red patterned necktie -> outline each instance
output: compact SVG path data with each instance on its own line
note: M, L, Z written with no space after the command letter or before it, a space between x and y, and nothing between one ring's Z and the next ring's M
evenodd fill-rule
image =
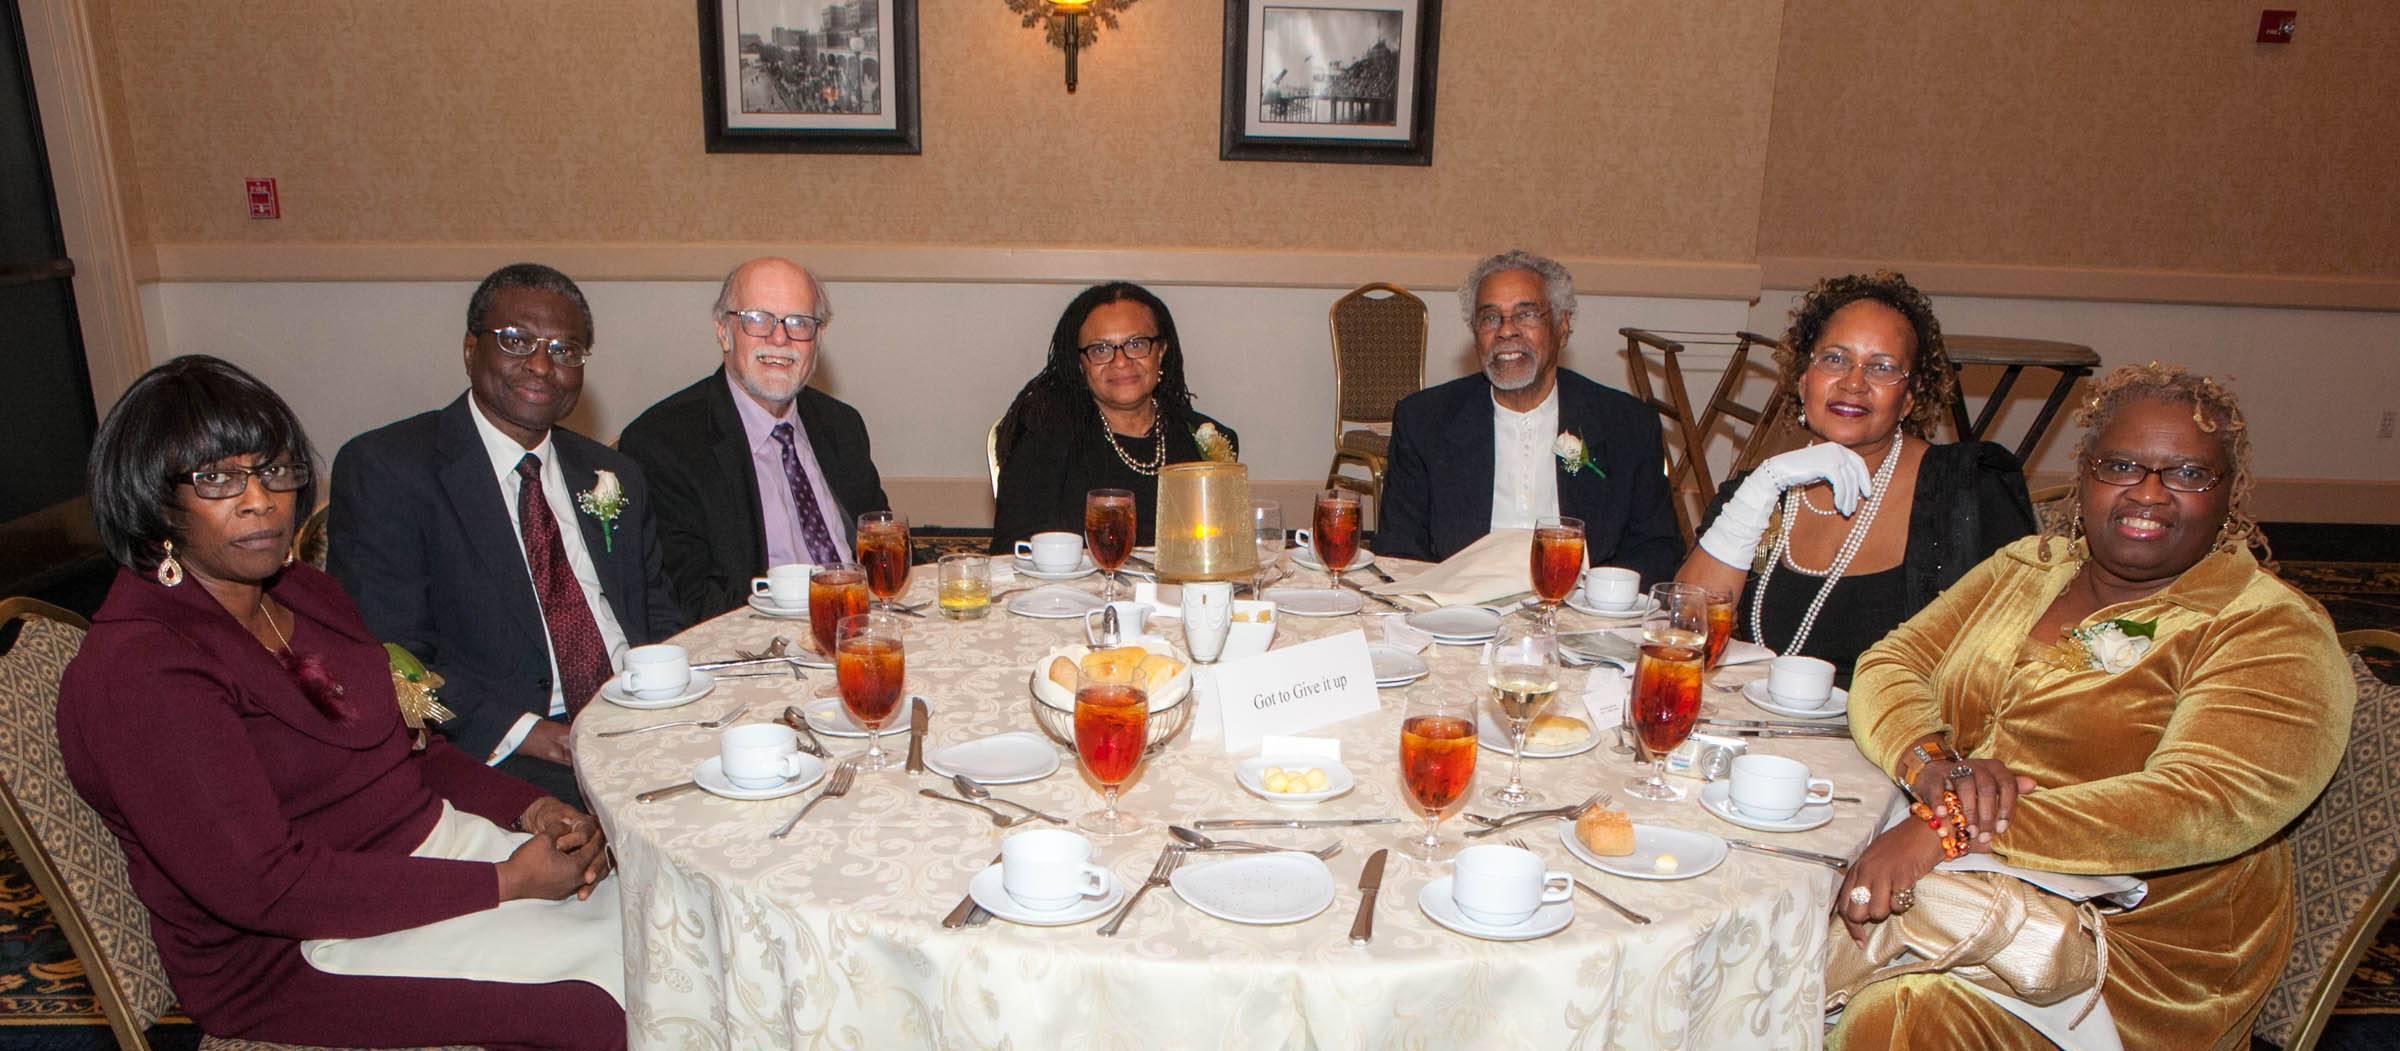
M520 462L519 516L522 541L560 679L567 714L571 719L612 675L607 648L564 549L558 524L547 502L540 480L541 460L530 452Z
M813 561L821 565L845 562L840 549L830 537L830 532L818 504L814 490L797 455L793 426L788 422L779 422L771 429L771 435L780 443L782 466L797 507L803 540Z

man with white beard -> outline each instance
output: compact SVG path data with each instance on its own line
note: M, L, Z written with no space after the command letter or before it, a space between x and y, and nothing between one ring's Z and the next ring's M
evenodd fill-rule
M618 447L642 465L650 479L667 577L680 604L696 623L747 602L752 578L781 563L827 564L850 561L858 514L889 509L859 412L836 398L807 386L832 315L830 300L812 273L788 260L769 257L747 261L727 274L711 314L724 365L713 374L651 406L623 430Z
M1584 520L1588 563L1636 569L1647 582L1670 580L1685 554L1664 478L1660 420L1650 409L1626 394L1559 367L1577 307L1570 273L1557 262L1518 249L1481 260L1459 289L1462 312L1473 334L1483 372L1410 394L1397 405L1374 550L1411 559L1443 560L1497 528L1531 529L1544 517L1566 516Z

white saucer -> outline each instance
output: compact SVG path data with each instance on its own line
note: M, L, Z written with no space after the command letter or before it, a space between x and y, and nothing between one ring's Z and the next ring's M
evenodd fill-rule
M1774 714L1803 719L1830 719L1847 717L1847 691L1839 687L1832 687L1833 706L1827 708L1817 709L1792 707L1775 700L1769 692L1766 680L1759 678L1742 687L1742 696L1753 705Z
M798 607L787 608L774 603L769 596L755 593L748 598L748 605L755 612L774 619L806 621L810 617L809 608L804 604Z
M802 773L777 786L761 789L754 789L737 786L727 779L723 773L721 756L712 756L702 762L695 771L693 779L705 791L721 797L739 800L767 800L795 794L811 786L825 775L825 764L816 757L802 753Z
M1494 941L1522 941L1545 937L1565 928L1575 918L1572 900L1542 905L1524 921L1514 926L1492 926L1470 919L1459 911L1452 896L1454 876L1445 873L1425 885L1418 896L1419 909L1440 926L1468 936Z
M1247 791L1270 802L1288 804L1310 804L1334 798L1352 790L1356 783L1353 775L1342 763L1329 758L1309 756L1283 756L1279 757L1256 757L1240 761L1235 768L1236 781ZM1327 787L1320 791L1278 793L1267 790L1263 780L1264 770L1269 767L1279 767L1288 770L1321 769L1327 777Z
M599 692L601 698L621 707L638 710L659 710L673 708L692 703L704 697L714 689L717 681L707 672L693 671L683 692L664 698L647 698L632 693L624 688L625 675L621 673L604 683Z
M1378 688L1394 688L1414 683L1429 674L1429 667L1418 654L1394 645L1380 643L1369 646L1369 654Z
M802 708L803 718L811 730L821 735L850 738L867 738L870 732L859 726L850 719L839 697L823 697L812 701ZM908 732L910 706L913 701L926 699L912 695L903 699L894 716L881 732L886 737L905 737ZM930 700L926 700L930 714L934 707Z
M1016 594L1003 603L1009 613L1034 619L1077 619L1092 610L1101 608L1104 604L1097 595L1062 585L1047 585Z
M975 902L996 917L1020 924L1034 926L1063 926L1085 922L1103 915L1122 902L1125 896L1125 884L1111 872L1103 872L1103 880L1107 892L1098 898L1083 898L1063 909L1048 911L1028 910L1006 893L1001 865L992 864L972 878L968 892Z
M1510 754L1513 738L1508 729L1488 711L1478 711L1478 745L1503 755ZM1572 717L1587 723L1586 737L1579 743L1563 749L1543 749L1529 742L1523 756L1528 759L1543 759L1578 755L1592 750L1600 744L1601 734L1588 731L1590 720L1587 713L1569 713Z
M1050 571L1038 569L1029 558L1012 557L1013 569L1017 574L1038 580L1051 581L1063 581L1079 579L1097 572L1099 568L1086 552L1077 567L1067 571Z
M1299 567L1318 572L1324 572L1324 567L1311 547L1294 547L1288 551L1293 562ZM1376 561L1374 554L1362 545L1355 552L1349 564L1345 569L1345 573L1362 569Z
M1330 907L1335 897L1336 881L1323 861L1310 854L1294 851L1237 856L1178 867L1170 877L1170 885L1181 899L1205 914L1232 922L1257 925L1287 924L1307 919Z
M1584 591L1579 585L1565 600L1565 604L1570 608L1588 615L1605 619L1638 619L1657 609L1657 601L1648 595L1639 595L1631 606L1622 608L1602 607L1590 604Z
M1703 786L1700 793L1700 801L1703 808L1717 817L1738 826L1759 831L1784 833L1809 831L1829 823L1835 817L1832 803L1805 805L1791 818L1779 820L1761 819L1742 811L1731 802L1729 781L1714 781Z
M1404 620L1408 626L1431 636L1438 642L1451 645L1475 644L1490 640L1498 633L1502 617L1489 609L1477 606L1446 606L1432 610L1408 614Z
M1015 731L967 741L925 753L925 763L929 769L946 777L962 774L984 785L1004 785L1040 780L1061 767L1057 749L1041 736L1032 732Z
M1722 838L1707 833L1636 823L1632 826L1635 838L1635 851L1627 856L1603 857L1592 853L1575 834L1574 822L1559 822L1561 841L1577 859L1603 871L1633 879L1665 881L1693 878L1712 870L1725 860L1731 849ZM1673 856L1677 861L1673 872L1661 872L1657 866L1661 856Z
M1320 588L1270 587L1262 596L1263 600L1274 602L1280 612L1295 616L1321 618L1339 617L1360 613L1366 601L1360 593L1347 588Z

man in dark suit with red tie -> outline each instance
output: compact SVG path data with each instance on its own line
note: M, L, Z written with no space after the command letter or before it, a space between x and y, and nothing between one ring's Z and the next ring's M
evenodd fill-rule
M550 267L520 262L495 272L476 289L468 308L463 354L471 388L451 405L359 435L334 460L328 569L350 593L376 637L405 647L445 680L440 699L458 715L439 729L462 749L580 807L566 726L622 664L625 648L662 640L687 624L666 586L647 482L633 460L555 424L577 404L594 335L590 308L573 281Z

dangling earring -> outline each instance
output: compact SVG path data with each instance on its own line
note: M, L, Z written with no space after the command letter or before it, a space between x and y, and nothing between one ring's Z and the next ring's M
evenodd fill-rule
M284 567L288 568L296 562L297 558L296 548L287 548L286 556L282 563Z
M2071 544L2084 538L2084 525L2080 510L2077 510L2071 520L2067 539Z
M163 542L164 552L155 570L155 577L161 585L172 588L180 585L184 578L183 569L174 557L173 541L170 539Z
M1805 409L1803 408L1797 411L1796 419L1797 425L1804 431L1808 429L1808 424Z

